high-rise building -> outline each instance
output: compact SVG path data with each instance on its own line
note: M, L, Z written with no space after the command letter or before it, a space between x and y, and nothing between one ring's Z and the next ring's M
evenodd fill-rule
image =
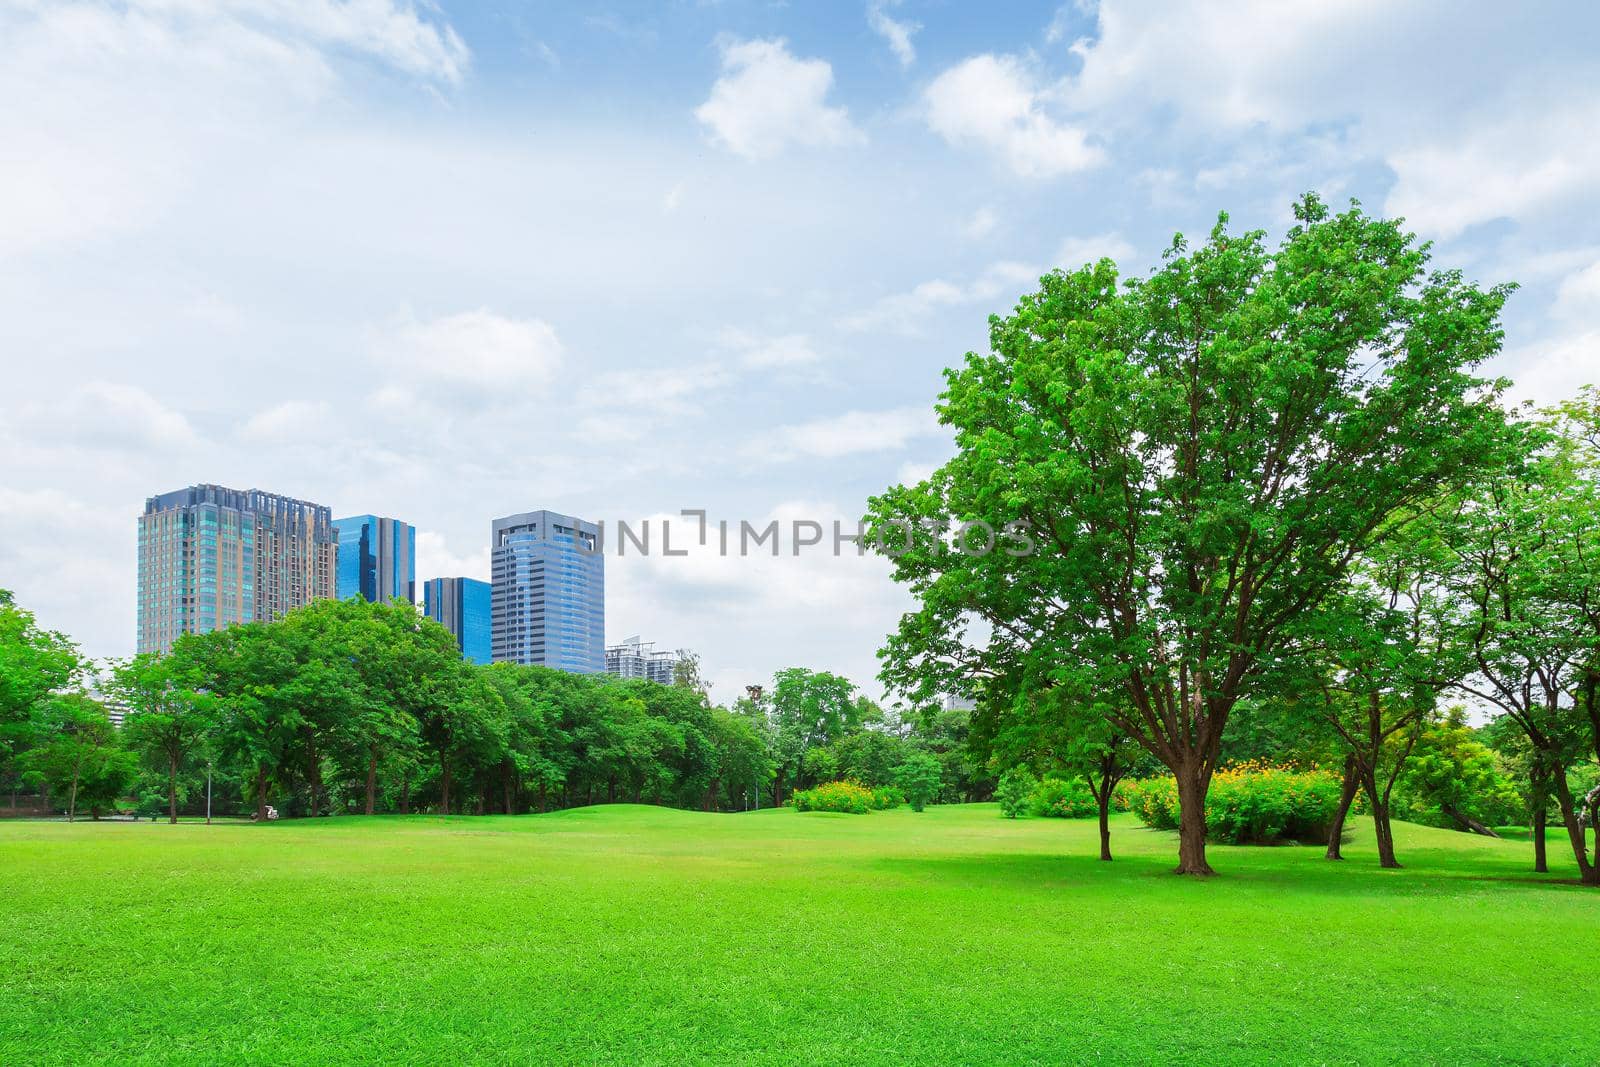
M139 522L138 571L138 651L163 653L184 632L207 632L238 623L272 619L297 606L334 595L336 540L328 507L254 489L241 491L204 483L148 498Z
M415 527L399 520L368 515L333 520L338 539L337 566L337 595L341 600L358 595L371 602L385 603L397 597L410 602L415 602Z
M543 510L493 519L491 541L492 575L492 660L534 664L580 673L598 673L604 671L604 568L598 526L577 518Z
M673 684L682 652L672 651L655 651L653 642L644 642L637 636L630 636L618 645L608 646L605 651L606 673L625 678L641 678L667 685Z
M489 582L463 577L429 579L424 584L424 613L441 624L454 635L465 659L475 663L486 664L492 662L491 631L491 587Z

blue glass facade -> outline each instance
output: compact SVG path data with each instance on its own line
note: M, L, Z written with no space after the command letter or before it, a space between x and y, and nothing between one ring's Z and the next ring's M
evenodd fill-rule
M596 524L546 510L494 519L491 530L492 586L492 660L542 665L578 673L599 673L605 670L604 627L604 561Z
M341 600L358 595L371 602L386 602L397 597L415 603L415 528L396 519L366 515L333 520L338 534L337 573L337 595Z
M439 622L454 635L465 659L478 664L489 664L492 659L491 636L491 584L484 581L462 577L430 579L424 583L424 614Z

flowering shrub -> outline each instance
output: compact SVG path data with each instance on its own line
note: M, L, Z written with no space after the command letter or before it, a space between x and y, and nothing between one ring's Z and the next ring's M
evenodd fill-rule
M836 781L822 784L794 793L792 799L797 810L803 812L814 811L865 814L875 807L889 805L875 805L874 791L852 781Z
M1098 814L1098 805L1087 784L1080 778L1064 779L1047 777L1039 782L1033 794L1030 807L1035 815L1060 818L1082 818L1093 817Z
M1206 805L1207 837L1213 841L1237 844L1269 843L1284 840L1324 840L1340 799L1340 777L1330 771L1304 770L1253 763L1218 770L1213 777ZM1124 783L1130 807L1146 825L1156 829L1176 829L1180 818L1176 783L1170 776Z

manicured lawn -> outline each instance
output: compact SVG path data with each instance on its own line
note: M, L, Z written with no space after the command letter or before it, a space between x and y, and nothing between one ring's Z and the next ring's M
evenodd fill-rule
M519 818L340 819L252 826L0 823L0 1064L168 1062L720 1062L1443 1062L1594 1063L1600 1018L1594 968L1600 943L1600 892L1562 883L1572 860L1550 877L1531 876L1529 846L1399 824L1400 872L1379 871L1364 823L1341 866L1309 848L1215 848L1216 879L1200 882L1173 877L1174 841L1119 817L1113 865L1093 860L1093 821L1002 820L991 804L846 816L773 812L719 816L622 805Z

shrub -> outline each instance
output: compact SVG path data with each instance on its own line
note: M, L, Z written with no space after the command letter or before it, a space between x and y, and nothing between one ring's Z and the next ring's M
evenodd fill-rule
M1034 792L1038 785L1037 780L1028 768L1019 766L1009 769L1000 777L995 794L1003 815L1008 818L1016 818L1027 810Z
M858 783L847 781L836 781L820 784L810 789L794 792L792 799L797 810L803 812L815 811L860 814L868 813L874 807L874 793Z
M875 810L884 810L899 807L907 801L904 792L896 786L889 785L871 788L871 807Z
M1249 764L1217 771L1213 777L1206 805L1207 837L1213 841L1236 844L1262 844L1285 840L1324 841L1340 796L1340 777L1330 772ZM1180 818L1175 780L1167 777L1125 783L1130 807L1146 825L1156 829L1176 829Z
M1097 816L1098 805L1087 784L1080 778L1065 779L1048 777L1039 782L1031 797L1031 809L1034 814L1044 817L1067 818L1083 818Z
M937 796L942 780L942 767L937 758L926 752L912 751L896 770L896 783L903 791L914 811L921 812L926 804Z

